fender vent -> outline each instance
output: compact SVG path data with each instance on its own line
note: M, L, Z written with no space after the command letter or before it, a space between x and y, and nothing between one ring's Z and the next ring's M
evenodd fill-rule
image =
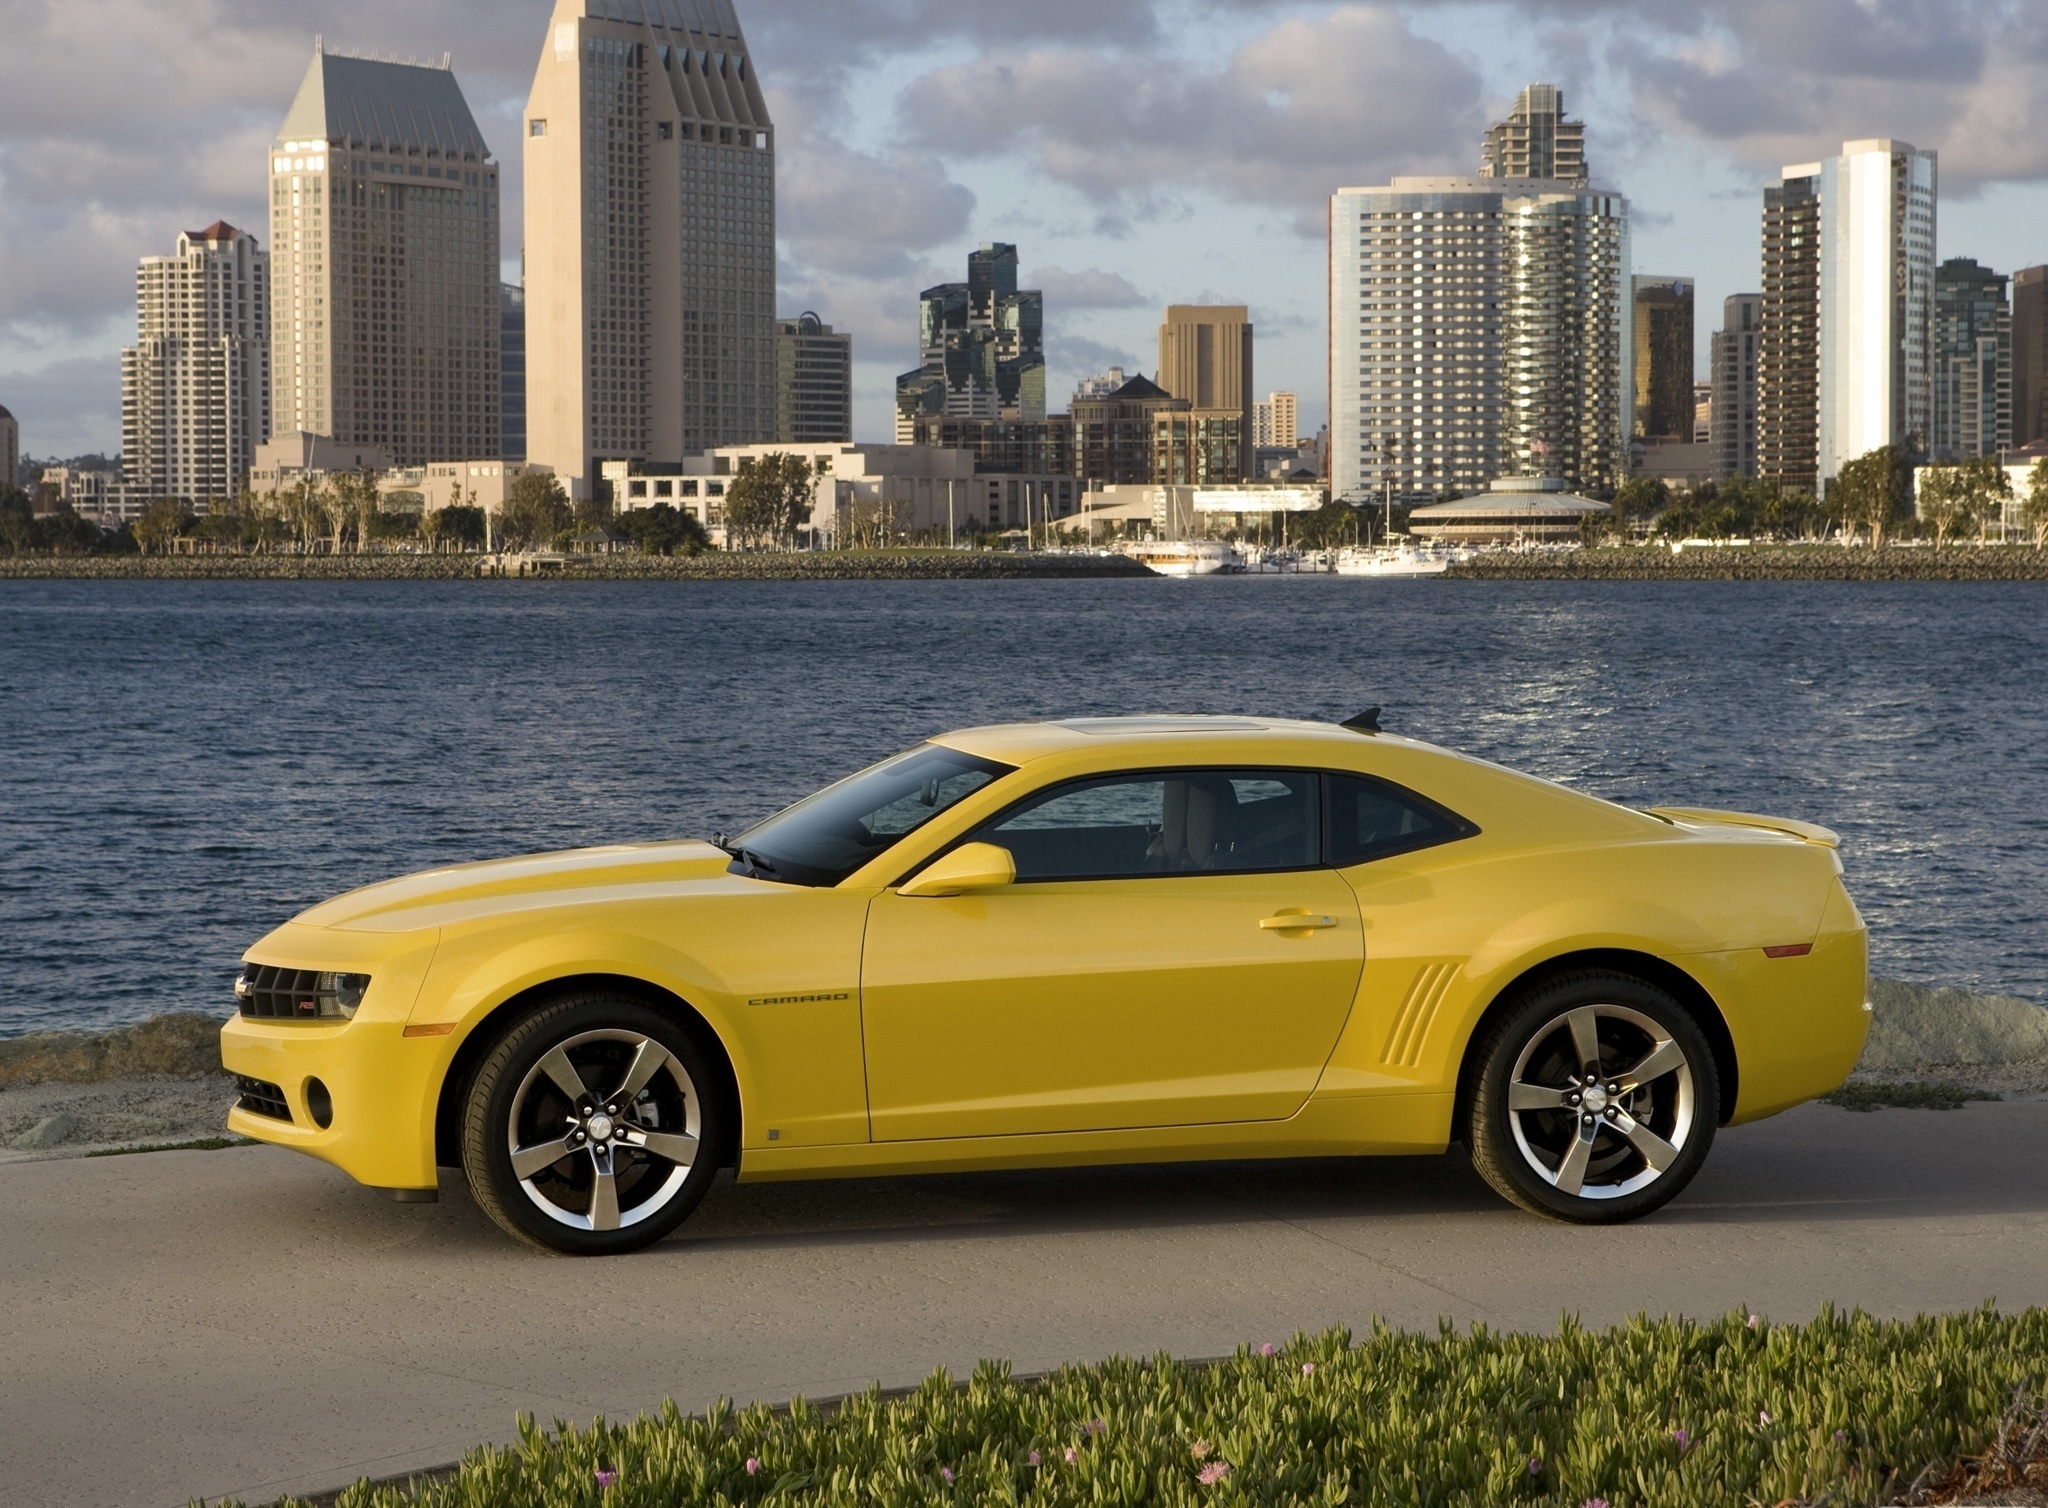
M1457 968L1455 963L1426 965L1420 970L1402 1002L1383 1049L1382 1065L1407 1068L1418 1067L1428 1031Z

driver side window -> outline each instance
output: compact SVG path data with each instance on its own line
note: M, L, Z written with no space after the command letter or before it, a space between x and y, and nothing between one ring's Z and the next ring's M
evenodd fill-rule
M1315 868L1319 859L1318 776L1298 771L1192 770L1123 775L1073 783L1038 794L973 834L971 840L997 844L1013 854L1019 882Z

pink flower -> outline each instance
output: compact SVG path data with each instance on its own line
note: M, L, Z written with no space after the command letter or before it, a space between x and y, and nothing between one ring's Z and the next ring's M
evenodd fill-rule
M1309 1377L1314 1375L1316 1369L1314 1363L1310 1362L1305 1362L1302 1366L1302 1376Z
M1267 1343L1261 1346L1260 1355L1263 1357L1272 1357L1275 1353L1275 1348L1271 1343Z
M1041 1458L1038 1452L1034 1450L1028 1453L1028 1464L1033 1467L1038 1467L1041 1463Z
M1531 1458L1528 1464L1528 1471L1531 1476L1541 1475L1542 1467L1541 1459Z
M1205 1465L1198 1475L1202 1485L1214 1485L1226 1479L1230 1474L1231 1469L1228 1463L1220 1460Z
M953 1483L955 1479L955 1475L951 1468L942 1466L940 1469L940 1475L943 1481L949 1485Z
M1671 1437L1673 1442L1681 1454L1687 1452L1692 1446L1692 1439L1684 1428L1672 1430Z
M1207 1458L1211 1450L1210 1444L1204 1439L1199 1439L1190 1446L1191 1457L1199 1463Z
M1608 1501L1603 1498L1594 1497L1586 1500L1581 1508L1610 1508Z
M1768 1426L1773 1423L1773 1418L1766 1410L1759 1410L1759 1420L1760 1426Z
M1090 1435L1106 1433L1107 1427L1106 1422L1100 1418L1096 1418L1084 1427L1084 1432Z
M1846 1438L1845 1432L1841 1430L1836 1430L1833 1435L1834 1442L1838 1444L1845 1442Z
M1072 1447L1067 1447L1064 1453L1064 1458L1067 1464L1076 1464L1078 1461L1078 1452Z
M601 1490L610 1491L616 1484L619 1476L616 1471L600 1469L595 1472L596 1482Z
M1752 1330L1758 1329L1760 1324L1760 1318L1757 1314L1751 1313L1747 1319L1747 1327Z
M748 1457L745 1463L745 1469L748 1475L752 1476L758 1473L762 1464L758 1458Z

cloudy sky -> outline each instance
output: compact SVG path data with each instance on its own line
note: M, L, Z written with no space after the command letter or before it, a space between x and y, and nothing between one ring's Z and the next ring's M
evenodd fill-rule
M1017 242L1028 283L1046 289L1053 395L1110 363L1151 372L1159 306L1169 302L1247 302L1255 312L1259 387L1297 389L1310 427L1324 416L1323 203L1332 189L1407 173L1473 171L1479 134L1527 81L1557 81L1588 128L1593 173L1635 203L1635 269L1699 279L1701 360L1723 296L1756 287L1758 191L1780 165L1830 153L1843 139L1890 135L1941 151L1940 255L1971 255L2004 271L2048 261L2048 0L1519 0L1515 3L1341 4L1315 0L737 0L780 130L781 290L786 313L812 308L856 336L858 436L887 438L892 375L914 363L916 290L963 274L966 252L985 239ZM133 337L134 260L217 218L260 227L268 145L320 35L339 48L438 59L445 51L499 156L516 169L519 114L552 0L0 0L0 401L22 418L26 451L52 457L118 446L118 348ZM517 171L506 199L508 275L517 276Z

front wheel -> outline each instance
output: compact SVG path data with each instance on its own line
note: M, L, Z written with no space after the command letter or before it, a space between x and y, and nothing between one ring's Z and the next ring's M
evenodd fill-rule
M1478 1046L1478 1070L1469 1108L1468 1138L1476 1168L1499 1193L1526 1210L1577 1223L1621 1223L1647 1214L1674 1198L1698 1172L1712 1143L1719 1102L1718 1073L1711 1049L1695 1019L1664 990L1620 973L1584 972L1553 980L1524 997Z
M669 1018L631 997L589 992L547 1003L511 1024L482 1060L468 1095L463 1126L463 1164L474 1198L498 1225L522 1241L572 1255L615 1255L647 1246L673 1230L698 1204L715 1176L726 1129L709 1065L694 1039Z

